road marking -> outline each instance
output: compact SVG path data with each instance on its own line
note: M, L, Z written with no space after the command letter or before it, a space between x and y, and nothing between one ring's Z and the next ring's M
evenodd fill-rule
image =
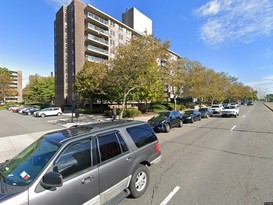
M232 132L233 130L236 126L235 124L231 129Z
M180 188L179 186L176 186L170 194L165 198L163 202L162 201L160 205L166 205L176 193Z

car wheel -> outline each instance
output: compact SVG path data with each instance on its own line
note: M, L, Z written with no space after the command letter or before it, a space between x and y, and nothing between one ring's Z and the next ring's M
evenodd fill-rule
M183 125L183 121L181 120L179 120L179 125L177 126L182 127Z
M207 113L205 118L208 118L209 116Z
M170 126L167 122L164 126L165 127L165 131L166 133L170 132Z
M31 115L30 111L29 113L28 111L28 115Z
M61 115L60 111L58 114L57 112L57 116L60 116Z
M147 188L149 183L149 171L145 165L142 165L140 164L134 173L133 173L130 185L129 186L130 191L131 193L131 197L136 198L141 197L139 196L143 195Z
M201 115L198 120L201 121Z
M191 118L191 123L194 123L194 118Z
M45 114L41 114L41 117L44 118L45 116Z

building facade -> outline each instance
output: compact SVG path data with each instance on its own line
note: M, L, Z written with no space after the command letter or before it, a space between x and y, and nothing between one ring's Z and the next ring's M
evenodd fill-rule
M54 52L55 98L55 104L60 106L65 105L72 105L76 98L74 95L73 88L75 77L79 71L83 68L85 61L102 62L114 57L114 46L121 46L129 41L134 36L138 36L152 33L152 20L140 12L135 7L122 14L122 22L121 22L105 13L90 5L85 4L79 0L74 0L67 6L62 6L56 14L56 18L54 24Z
M10 69L11 74L12 82L9 86L11 88L15 89L17 91L17 95L15 96L9 96L5 97L5 102L16 102L20 103L23 102L22 87L22 72L20 71L11 71Z

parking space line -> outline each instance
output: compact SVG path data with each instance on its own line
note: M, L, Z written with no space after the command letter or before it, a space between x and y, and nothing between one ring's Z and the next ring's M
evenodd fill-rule
M235 130L236 125L234 125L231 129L232 132L234 128Z
M179 186L176 186L170 194L165 198L163 202L162 201L160 205L166 205L176 193L180 188Z

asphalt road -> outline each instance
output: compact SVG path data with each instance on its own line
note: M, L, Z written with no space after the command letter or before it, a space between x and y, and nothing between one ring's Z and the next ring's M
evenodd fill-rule
M202 204L211 205L252 205L264 204L264 202L273 202L273 113L261 103L257 102L254 106L240 106L240 116L237 118L226 118L214 117L197 122L193 124L185 124L184 127L172 129L170 133L159 133L158 136L161 143L162 159L161 163L150 168L151 177L149 187L144 195L137 199L126 199L120 204L125 205L141 204L146 205L172 204L173 205L198 205Z
M12 113L12 112L7 110L4 110L0 111L0 137L2 137L18 135L37 132L48 130L52 130L61 128L63 127L50 123L46 121L63 118L67 118L69 116L54 116L42 118L37 118L33 116L24 115L16 113Z

